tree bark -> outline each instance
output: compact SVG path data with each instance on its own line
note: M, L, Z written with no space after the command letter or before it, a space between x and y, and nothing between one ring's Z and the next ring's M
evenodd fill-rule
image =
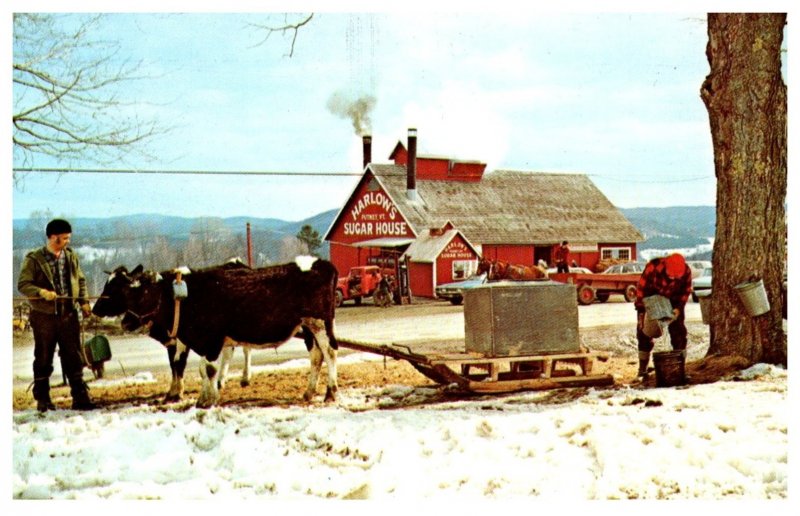
M781 288L786 263L787 235L785 209L787 181L787 92L781 74L781 49L786 13L762 14L709 14L707 56L711 69L701 88L701 96L709 113L717 181L716 235L713 253L713 278L710 328L712 336L708 354L740 355L752 361L787 365L786 337L782 327L782 309ZM770 305L770 312L754 318L749 316L734 286L755 277L763 279Z

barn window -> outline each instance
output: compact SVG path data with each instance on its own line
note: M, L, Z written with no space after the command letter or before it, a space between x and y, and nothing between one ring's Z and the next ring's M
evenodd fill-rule
M456 260L452 262L452 280L462 280L471 277L477 270L477 260Z
M603 248L601 251L601 259L631 260L632 250L630 247L616 247L614 248Z

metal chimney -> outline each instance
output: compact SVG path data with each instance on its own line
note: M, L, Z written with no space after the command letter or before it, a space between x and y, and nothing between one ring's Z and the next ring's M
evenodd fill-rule
M416 128L408 128L408 149L407 172L407 198L413 201L417 201L416 182L416 170L417 148L417 132Z
M363 168L367 168L367 165L371 163L371 135L362 135L363 149Z

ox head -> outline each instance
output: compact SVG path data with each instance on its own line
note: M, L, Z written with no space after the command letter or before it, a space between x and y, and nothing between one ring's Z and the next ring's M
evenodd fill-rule
M133 331L153 321L161 306L162 289L161 282L162 278L159 273L151 271L144 271L137 267L128 277L130 281L122 290L126 308L121 323L122 328L126 331Z
M125 266L119 266L112 272L105 271L109 276L104 286L101 296L94 305L92 312L96 315L102 317L114 317L119 316L126 312L127 306L125 296L125 290L132 282L132 275L139 274L143 271L143 266L139 265L133 271L129 272Z

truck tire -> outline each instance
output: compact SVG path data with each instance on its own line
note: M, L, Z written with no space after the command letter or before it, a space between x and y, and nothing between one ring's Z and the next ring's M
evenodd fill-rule
M583 305L591 305L595 300L596 296L595 291L591 286L587 285L582 285L577 289L578 302Z
M344 296L343 297L343 293L341 290L337 289L335 293L335 307L339 307L342 305Z
M453 305L461 305L463 301L463 298L460 296L456 296L450 299L450 303Z
M625 290L624 295L625 300L628 302L634 302L636 299L637 291L637 287L634 285L628 285Z

